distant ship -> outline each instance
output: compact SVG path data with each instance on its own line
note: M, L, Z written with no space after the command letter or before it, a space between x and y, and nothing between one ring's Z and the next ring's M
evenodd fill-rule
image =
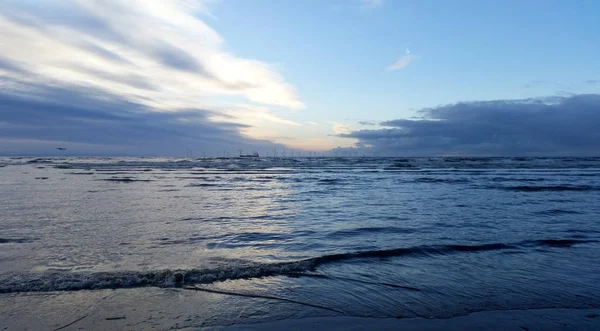
M260 157L258 153L256 152L252 153L254 154L240 154L239 157L244 158L258 158Z

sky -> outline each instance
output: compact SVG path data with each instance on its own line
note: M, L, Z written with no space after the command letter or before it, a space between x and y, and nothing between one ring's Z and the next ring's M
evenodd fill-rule
M597 21L599 1L466 1L316 0L292 1L264 0L60 0L4 0L0 6L0 155L57 154L56 146L78 155L185 155L191 149L195 155L215 156L242 153L316 152L345 155L600 155L600 25Z

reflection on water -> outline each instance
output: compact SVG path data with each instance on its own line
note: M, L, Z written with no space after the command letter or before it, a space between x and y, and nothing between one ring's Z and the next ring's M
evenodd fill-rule
M80 159L0 159L0 211L0 292L10 292L140 287L194 287L199 290L272 300L338 313L367 316L450 316L476 310L551 307L598 307L600 294L599 243L600 158L465 159L447 158L391 159L202 159L198 160L81 158ZM175 273L183 273L183 283L177 283Z

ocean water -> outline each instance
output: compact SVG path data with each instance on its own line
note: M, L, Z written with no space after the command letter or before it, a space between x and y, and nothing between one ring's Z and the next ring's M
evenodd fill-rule
M23 295L27 292L78 291L148 287L200 291L246 298L261 298L263 302L285 302L290 314L258 304L244 308L244 314L228 314L232 307L223 306L212 320L214 324L238 323L255 313L267 320L290 316L306 309L308 315L340 315L382 317L450 317L476 311L559 307L572 308L600 308L600 158L256 158L179 159L157 158L7 158L0 158L0 295Z

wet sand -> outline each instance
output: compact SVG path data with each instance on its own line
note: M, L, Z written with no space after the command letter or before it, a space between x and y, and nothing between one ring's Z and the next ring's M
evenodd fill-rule
M343 317L311 318L295 320L286 320L250 325L235 325L227 327L207 328L211 330L244 331L251 330L284 330L288 331L299 330L371 330L438 331L490 330L497 331L509 330L524 331L581 330L600 330L600 309L583 310L573 309L539 309L535 310L519 310L479 312L464 316L460 316L448 319L433 319L417 318L403 319L381 318Z
M170 330L174 329L191 330L353 330L480 330L600 330L600 309L546 309L479 312L447 319L409 318L369 318L340 316L328 311L260 298L251 298L177 289L140 288L136 289L16 294L0 294L0 330ZM227 325L235 320L239 324ZM273 316L280 320L269 321ZM286 311L278 316L277 311Z

